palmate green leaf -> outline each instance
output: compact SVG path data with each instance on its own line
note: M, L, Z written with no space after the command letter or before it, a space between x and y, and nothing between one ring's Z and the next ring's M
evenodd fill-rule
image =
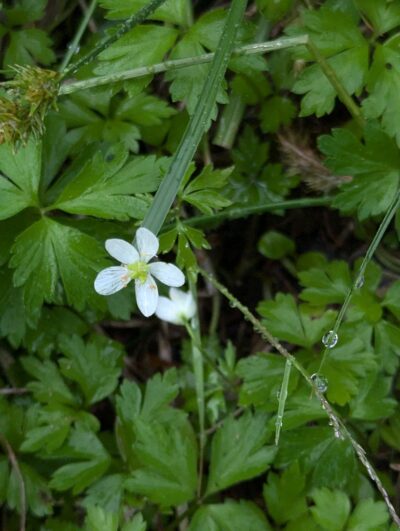
M240 360L237 365L236 370L236 374L244 380L240 388L239 401L240 405L245 406L252 405L267 411L276 411L278 405L277 394L280 389L284 372L285 360L280 356L260 353L260 354L247 357ZM293 375L289 384L289 393L296 386L297 378Z
M343 213L357 212L360 220L386 212L397 190L399 179L400 153L394 141L376 125L369 124L364 131L365 143L362 143L350 130L340 129L334 130L332 136L324 135L319 138L318 146L326 158L326 164L334 173L353 177L351 181L341 186L340 190L333 203Z
M46 4L46 0L17 0L13 3L13 7L3 7L7 23L12 26L23 25L33 22L42 18L43 17Z
M226 12L223 8L207 12L199 18L190 28L174 48L170 56L172 60L204 54L210 51L215 51L225 22ZM166 73L165 78L171 82L170 88L171 96L173 101L185 101L190 116L194 113L204 81L210 68L210 64L202 64L172 71ZM225 82L219 89L216 98L216 103L227 103L227 98L225 88ZM216 106L214 112L214 117L216 112Z
M264 486L263 493L266 504L268 508L268 512L273 518L276 523L281 525L290 521L295 520L301 515L308 511L305 494L305 477L301 471L298 463L295 462L283 472L281 476L272 472L268 472L267 482Z
M323 530L330 531L341 531L345 529L345 525L350 513L351 505L349 498L344 492L338 491L333 491L327 488L321 488L313 492L311 496L313 498L315 505L311 508L311 512L317 524L321 526Z
M382 2L377 2L373 0L354 0L357 7L367 18L370 23L372 23L374 30L379 34L381 34L389 31L400 24L400 4L386 0Z
M177 32L174 28L152 24L137 26L131 30L102 52L98 57L98 63L94 70L97 75L103 75L153 64L161 62L173 46L177 36ZM142 86L149 83L142 80L138 83Z
M11 144L6 144L0 145L0 220L8 218L16 214L29 206L38 206L38 194L41 171L41 144L32 139L26 146L22 146L15 153Z
M257 531L270 531L271 527L262 511L252 502L241 500L239 502L228 500L222 504L216 504L204 505L197 510L192 519L189 527L189 531L242 531L246 530Z
M350 403L351 412L352 418L373 421L389 417L394 413L397 403L397 401L389 396L392 388L392 378L381 375L371 371L366 377L362 379L359 385L359 390Z
M389 322L383 319L374 326L374 347L379 363L386 373L390 374L394 374L399 365L399 353L398 348L400 344L400 328Z
M37 517L42 517L53 513L52 507L53 503L52 496L46 480L32 467L25 463L19 463L19 465L24 483L26 495L26 500L30 511ZM8 507L12 510L16 509L20 514L22 509L21 504L20 480L14 467L10 472L7 493L7 501Z
M369 50L368 43L363 36L355 20L347 14L324 6L318 10L305 10L302 16L303 22L302 27L291 28L288 33L292 35L308 33L317 48L327 60L328 64L332 67L340 81L349 94L359 93L363 88L368 67L368 58ZM336 91L317 63L305 68L294 85L293 91L298 94L305 94L302 100L300 116L307 116L314 113L318 117L331 112L335 106ZM307 60L314 59L306 52L299 50L297 56Z
M51 403L55 401L61 404L74 405L77 403L77 398L68 387L62 377L56 364L50 360L41 361L34 357L21 357L21 364L28 373L37 380L28 383L27 388L31 390L36 400L40 402Z
M56 300L56 284L61 280L68 303L81 311L88 304L102 308L103 303L92 287L95 274L104 262L104 253L100 245L97 241L76 229L60 224L52 219L43 217L40 221L36 222L18 236L12 249L11 267L15 268L13 280L15 286L24 286L24 301L29 309L39 310L44 301L51 302Z
M153 13L149 15L149 20L158 20L171 23L185 26L184 25L188 24L190 15L190 6L186 0L168 0ZM100 5L107 10L107 18L112 19L125 19L129 17L134 13L149 3L145 0L100 0Z
M83 506L87 508L95 506L101 506L107 512L119 513L123 494L123 486L126 476L121 474L111 474L103 477L88 488L87 493L82 503Z
M106 511L103 507L99 506L89 506L87 510L87 514L85 520L85 531L118 531L119 518L118 513L110 512Z
M231 416L224 421L223 425L214 435L211 447L211 458L209 476L206 491L208 495L240 482L250 479L259 475L267 470L276 453L276 447L266 446L268 435L266 424L267 416L261 413L252 414L247 411L241 418L235 419Z
M36 28L29 28L10 32L10 41L3 59L3 68L7 68L16 64L20 65L40 63L47 66L54 62L56 58L54 51L52 49L52 41L44 31Z
M301 284L304 288L300 295L301 299L312 304L323 305L337 303L343 303L348 291L352 284L352 279L350 273L348 264L343 261L333 261L325 264L323 267L313 268L299 273L299 279Z
M128 155L122 145L116 145L108 150L105 155L98 152L90 159L85 162L76 175L70 178L51 208L59 209L69 213L89 215L107 219L115 219L125 221L131 218L139 219L143 217L148 207L148 201L143 197L133 195L155 191L161 177L162 168L165 163L165 159L156 160L155 156L137 157L125 164Z
M303 306L297 306L293 296L289 294L278 293L275 300L263 301L258 305L257 310L264 319L265 324L272 334L276 336L281 340L297 345L309 348L316 343L320 341L325 332L330 329L335 317L336 312L329 310L324 313L322 317L312 318Z
M378 44L375 49L372 65L367 78L367 87L369 95L363 102L363 108L366 118L371 119L381 118L383 128L391 137L395 137L398 144L400 143L400 128L399 124L400 116L400 105L397 98L397 95L400 89L400 60L398 52L399 38L395 37L382 44Z
M133 450L139 463L139 468L133 471L130 477L125 483L125 487L128 491L145 496L154 503L164 506L179 505L188 501L194 497L197 483L197 446L196 439L193 429L181 411L171 410L166 421L157 420L150 422L139 417L134 422L134 430L136 438Z
M364 499L359 502L350 516L349 520L348 520L346 529L349 531L366 531L380 529L383 525L382 529L385 529L389 518L387 507L383 501L375 501L371 499Z
M101 477L107 470L110 464L110 456L96 435L87 427L80 424L73 429L63 450L64 455L67 459L67 464L63 465L53 473L50 483L50 487L61 492L71 488L74 495L78 494ZM74 459L78 459L78 462L70 462Z
M101 400L112 393L115 389L118 383L122 368L121 364L123 351L122 346L116 342L99 335L92 336L86 344L79 336L64 335L60 339L60 350L67 357L59 359L59 364L63 375L67 378L77 383L81 389L85 398L86 404L90 405Z
M211 214L215 211L230 205L232 202L217 191L225 186L234 168L216 169L215 171L210 164L204 167L200 174L188 183L180 195L182 200L191 204L197 208L202 212L206 214Z

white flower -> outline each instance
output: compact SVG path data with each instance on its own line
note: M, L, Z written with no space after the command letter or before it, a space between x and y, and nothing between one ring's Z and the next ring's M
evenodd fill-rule
M145 228L138 228L135 241L136 247L121 239L108 239L105 243L105 248L112 257L119 261L121 265L104 269L97 276L94 283L95 290L102 295L110 295L126 287L131 280L135 280L135 291L138 308L147 317L155 313L158 301L158 289L153 276L168 286L178 287L184 284L185 278L181 270L174 265L161 262L148 263L156 255L159 245L158 239L152 232Z
M173 288L171 288L169 292L170 298L162 297L159 298L158 305L156 311L156 315L161 319L176 325L181 325L185 324L185 321L189 321L195 315L196 309L195 301L191 292L186 293L180 290Z

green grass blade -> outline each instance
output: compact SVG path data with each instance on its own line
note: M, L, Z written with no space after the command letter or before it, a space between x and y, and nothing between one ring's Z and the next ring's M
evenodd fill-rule
M279 443L280 433L283 423L283 418L285 406L286 401L288 393L288 386L292 364L288 358L285 364L284 374L279 395L279 402L277 415L276 420L275 445L278 446Z
M213 108L216 101L217 92L223 79L230 58L234 47L237 31L245 10L247 0L233 0L229 11L219 44L201 93L196 111L191 118L176 152L173 157L170 167L161 184L156 194L152 204L143 222L143 226L147 228L157 235L171 207L179 189L182 180L202 138L209 125Z

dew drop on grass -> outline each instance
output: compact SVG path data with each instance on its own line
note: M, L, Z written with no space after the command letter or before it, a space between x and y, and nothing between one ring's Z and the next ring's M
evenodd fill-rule
M324 346L330 349L334 348L336 345L338 341L338 335L332 330L331 330L325 334L322 338L322 342Z
M328 387L328 382L326 378L316 373L313 373L315 374L311 375L311 379L317 388L321 393L325 393L327 391Z
M364 275L362 275L356 279L355 286L356 289L359 289L363 287L364 283L365 280Z

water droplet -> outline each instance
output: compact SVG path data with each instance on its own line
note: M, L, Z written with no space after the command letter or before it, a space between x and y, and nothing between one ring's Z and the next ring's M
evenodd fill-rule
M330 349L334 348L336 345L338 341L338 335L332 330L331 330L325 334L322 339L322 342L324 346Z
M312 376L311 374L311 379L314 383L317 388L321 393L325 393L327 391L328 387L328 382L326 378L316 373L315 372Z
M355 286L356 289L359 289L363 287L365 279L363 274L356 279Z
M237 305L236 302L232 301L230 301L229 304L230 307L235 308L236 308Z
M73 53L76 54L78 54L80 50L80 46L78 45L75 49ZM71 42L68 46L68 48L70 51L73 47L73 45Z

